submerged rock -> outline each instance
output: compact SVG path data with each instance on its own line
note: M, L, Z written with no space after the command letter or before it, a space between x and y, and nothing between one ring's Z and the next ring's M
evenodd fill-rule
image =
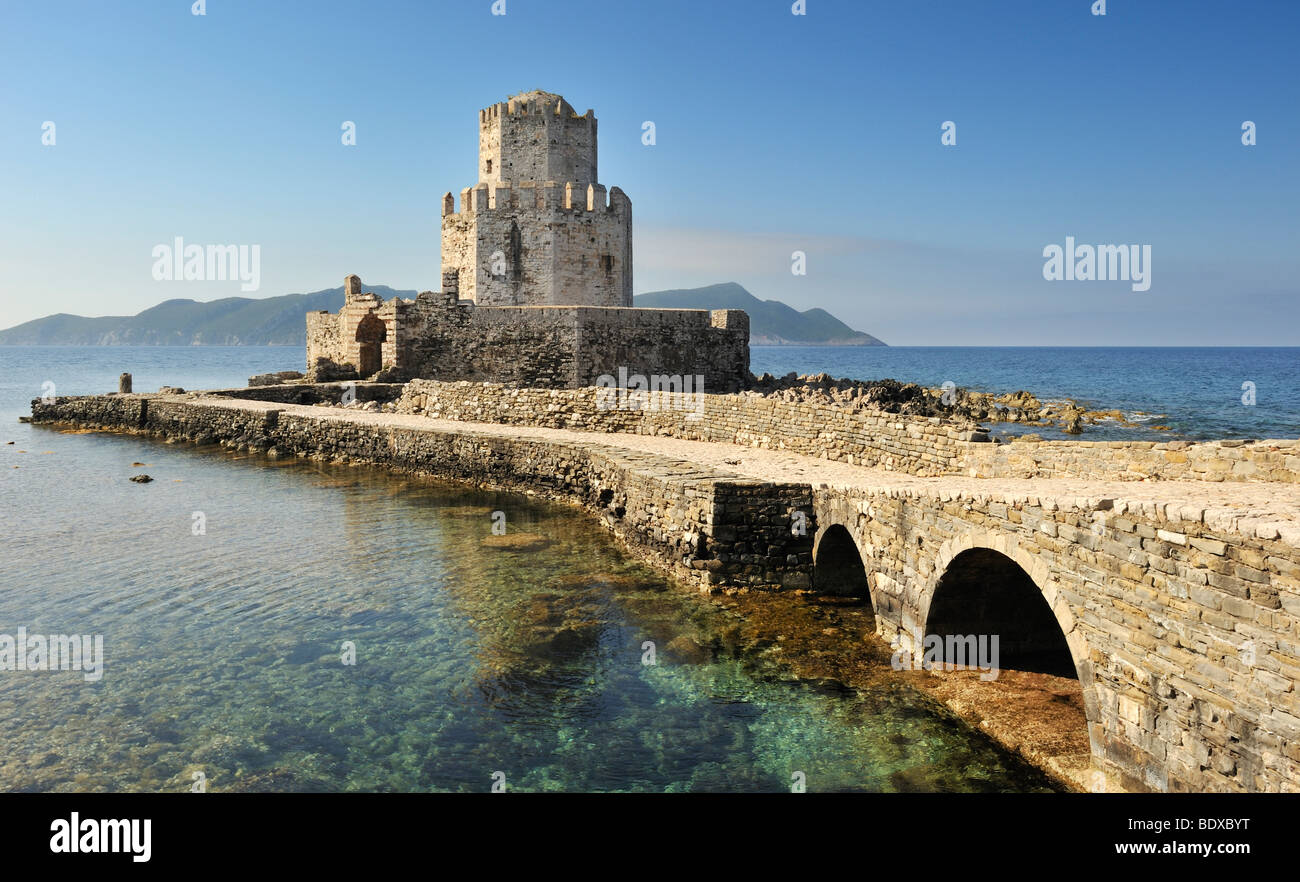
M685 664L705 664L713 660L713 654L710 648L701 644L690 637L683 635L675 638L666 645L665 650L672 659Z
M542 627L536 628L526 648L527 653L533 656L548 659L578 655L597 649L600 640L601 628L599 622L577 622L561 628L554 629Z
M561 628L550 641L550 647L557 652L566 654L585 651L594 648L599 643L600 627L598 623L585 623Z
M544 548L551 544L550 540L545 537L536 534L522 533L508 533L504 535L491 535L484 537L480 545L487 548L495 548L514 551L532 551Z
M949 789L946 785L946 778L942 771L930 764L923 764L892 772L889 777L889 783L896 792L909 793L927 793L944 792Z

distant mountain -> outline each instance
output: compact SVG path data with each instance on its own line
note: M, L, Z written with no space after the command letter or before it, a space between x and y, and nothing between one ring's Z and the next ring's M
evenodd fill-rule
M342 286L306 294L291 294L259 299L235 297L206 302L183 299L169 300L133 316L85 317L61 314L34 320L0 332L0 345L305 345L305 313L317 310L338 311L345 301ZM385 286L366 286L365 291L373 291L387 299L397 295L413 298L417 292L391 289Z
M743 309L750 315L751 344L801 345L859 345L882 346L886 344L871 335L854 330L823 309L815 308L800 312L778 300L760 300L736 283L725 283L699 288L645 293L634 298L634 306L652 308Z
M0 345L305 345L305 313L318 310L337 311L345 302L342 286L305 294L291 294L259 299L235 297L206 302L183 299L169 300L133 316L85 317L59 314L31 321L0 332ZM701 288L648 293L635 297L635 306L648 308L745 309L751 319L751 343L773 344L886 345L870 335L853 330L820 308L799 312L776 300L760 301L738 284L730 283ZM412 298L418 292L367 285L363 288L387 299L397 296Z

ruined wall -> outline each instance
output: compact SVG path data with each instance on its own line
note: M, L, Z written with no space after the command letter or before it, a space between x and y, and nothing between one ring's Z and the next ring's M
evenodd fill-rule
M364 379L379 371L382 367L396 365L404 311L408 302L395 298L387 302L374 293L360 294L360 279L353 285L350 281L346 286L356 290L345 294L345 303L339 313L316 312L307 314L307 376L320 381L355 376ZM342 370L344 365L351 366L351 370Z
M364 321L383 323L382 363L399 376L500 383L528 387L575 387L595 384L603 373L616 376L621 367L634 374L703 374L708 389L740 390L748 379L748 320L743 311L606 309L577 306L543 307L480 307L456 297L453 274L449 274L447 293L422 292L414 301L394 300L384 303L369 295L349 300L339 315L315 314L309 317L308 374L315 381L356 378L337 367L350 362L359 372L364 360L357 334Z
M616 186L607 194L603 185L548 181L481 184L461 192L461 210L456 213L454 198L448 193L443 201L442 246L443 271L456 271L460 296L482 305L632 305L632 219L630 199Z
M338 314L321 311L307 313L306 320L307 366L309 371L317 358L322 358L340 365L348 361L347 354L343 348Z
M603 409L598 402L602 394L594 385L577 389L510 388L494 384L432 382L420 380L409 382L398 404L399 411L466 421L538 426L596 432L622 432L723 442L795 452L818 457L922 475L948 474L957 458L972 444L963 440L977 435L966 427L947 425L936 418L911 418L882 413L850 413L821 405L781 401L749 393L712 395L713 377L705 371L704 396L697 398L675 392L651 396L640 410L630 395L624 407L616 401Z

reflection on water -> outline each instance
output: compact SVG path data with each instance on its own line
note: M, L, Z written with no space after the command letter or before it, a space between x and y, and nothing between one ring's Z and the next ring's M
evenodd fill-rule
M0 447L8 551L0 580L0 633L104 634L106 659L104 679L89 684L76 672L0 672L0 788L11 790L186 790L201 771L211 790L488 790L499 770L511 790L783 791L803 771L809 790L1051 790L1045 779L912 690L888 679L862 694L792 682L709 601L679 590L620 552L591 517L566 507L532 503L522 495L477 493L370 469L278 461L119 436L68 434L22 426L23 445ZM492 512L505 512L507 536L492 536ZM656 665L643 664L645 641L654 641ZM356 665L340 661L348 641L355 646ZM155 478L143 486L126 480L140 471Z

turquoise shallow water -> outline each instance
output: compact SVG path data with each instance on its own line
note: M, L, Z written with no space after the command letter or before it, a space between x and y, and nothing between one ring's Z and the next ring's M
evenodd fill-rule
M855 693L791 681L766 649L729 639L727 613L627 558L586 514L511 494L483 494L370 469L286 462L122 436L69 434L15 423L24 401L11 392L2 401L0 492L7 551L0 575L0 634L102 634L107 658L102 680L87 683L79 672L0 672L0 790L186 790L201 771L211 790L484 791L501 772L508 789L584 791L783 791L801 771L810 790L1050 790L1045 779L898 680ZM219 351L213 362L173 366L156 383L230 385L246 373L283 364L225 363ZM84 392L116 376L120 357L85 371ZM508 538L528 541L524 548L494 547L493 511L505 512ZM645 641L657 646L657 665L643 664ZM64 390L77 391L76 371L65 366ZM355 645L356 665L341 661L345 642ZM140 471L155 479L144 486L126 480ZM32 372L57 372L61 366L37 362ZM205 531L195 535L195 512L202 512Z

